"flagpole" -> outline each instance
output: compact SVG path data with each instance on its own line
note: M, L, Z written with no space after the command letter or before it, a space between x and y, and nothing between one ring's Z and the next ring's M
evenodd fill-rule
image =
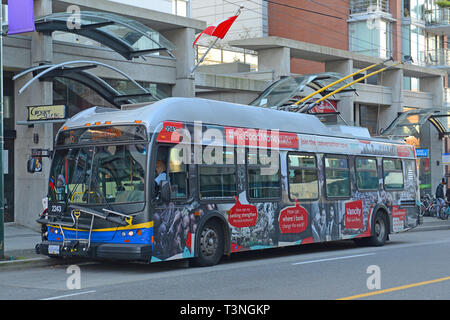
M197 68L203 61L206 57L209 52L212 48L217 42L219 39L217 36L216 39L214 41L208 48L201 58L194 67L195 68L191 69L191 74L192 76L194 72ZM241 11L244 7L245 6L241 5L235 15L236 16L238 16L241 12Z
M191 71L191 74L195 73L194 72L197 68L203 61L209 52L212 48L217 42L219 39L220 38L216 38L215 40L208 48L201 58L194 67Z

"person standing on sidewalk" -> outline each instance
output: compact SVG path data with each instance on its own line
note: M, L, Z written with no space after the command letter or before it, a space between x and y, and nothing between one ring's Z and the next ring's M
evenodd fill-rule
M438 218L440 217L439 212L440 214L440 209L444 206L445 202L445 195L446 191L445 184L446 182L444 177L441 182L437 187L435 197L436 195L436 217Z

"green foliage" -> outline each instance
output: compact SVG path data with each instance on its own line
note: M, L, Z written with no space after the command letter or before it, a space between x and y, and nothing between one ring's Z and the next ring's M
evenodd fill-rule
M450 8L450 1L448 0L442 0L440 1L436 1L435 4L442 8Z

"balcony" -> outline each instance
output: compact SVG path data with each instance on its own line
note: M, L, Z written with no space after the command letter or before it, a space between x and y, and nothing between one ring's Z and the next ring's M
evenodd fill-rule
M438 35L450 35L450 8L439 8L441 9L428 10L424 13L425 21L426 31Z
M350 13L351 15L356 14L366 13L377 12L382 12L389 13L389 0L354 0L350 1Z
M450 71L450 50L448 49L441 49L437 50L429 50L425 52L424 51L419 55L423 56L423 61L426 66L431 67L435 67L441 69L445 69L446 71Z

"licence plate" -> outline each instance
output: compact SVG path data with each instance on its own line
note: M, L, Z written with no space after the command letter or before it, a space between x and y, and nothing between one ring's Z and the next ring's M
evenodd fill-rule
M51 254L59 254L59 245L49 245L48 248L48 253Z

